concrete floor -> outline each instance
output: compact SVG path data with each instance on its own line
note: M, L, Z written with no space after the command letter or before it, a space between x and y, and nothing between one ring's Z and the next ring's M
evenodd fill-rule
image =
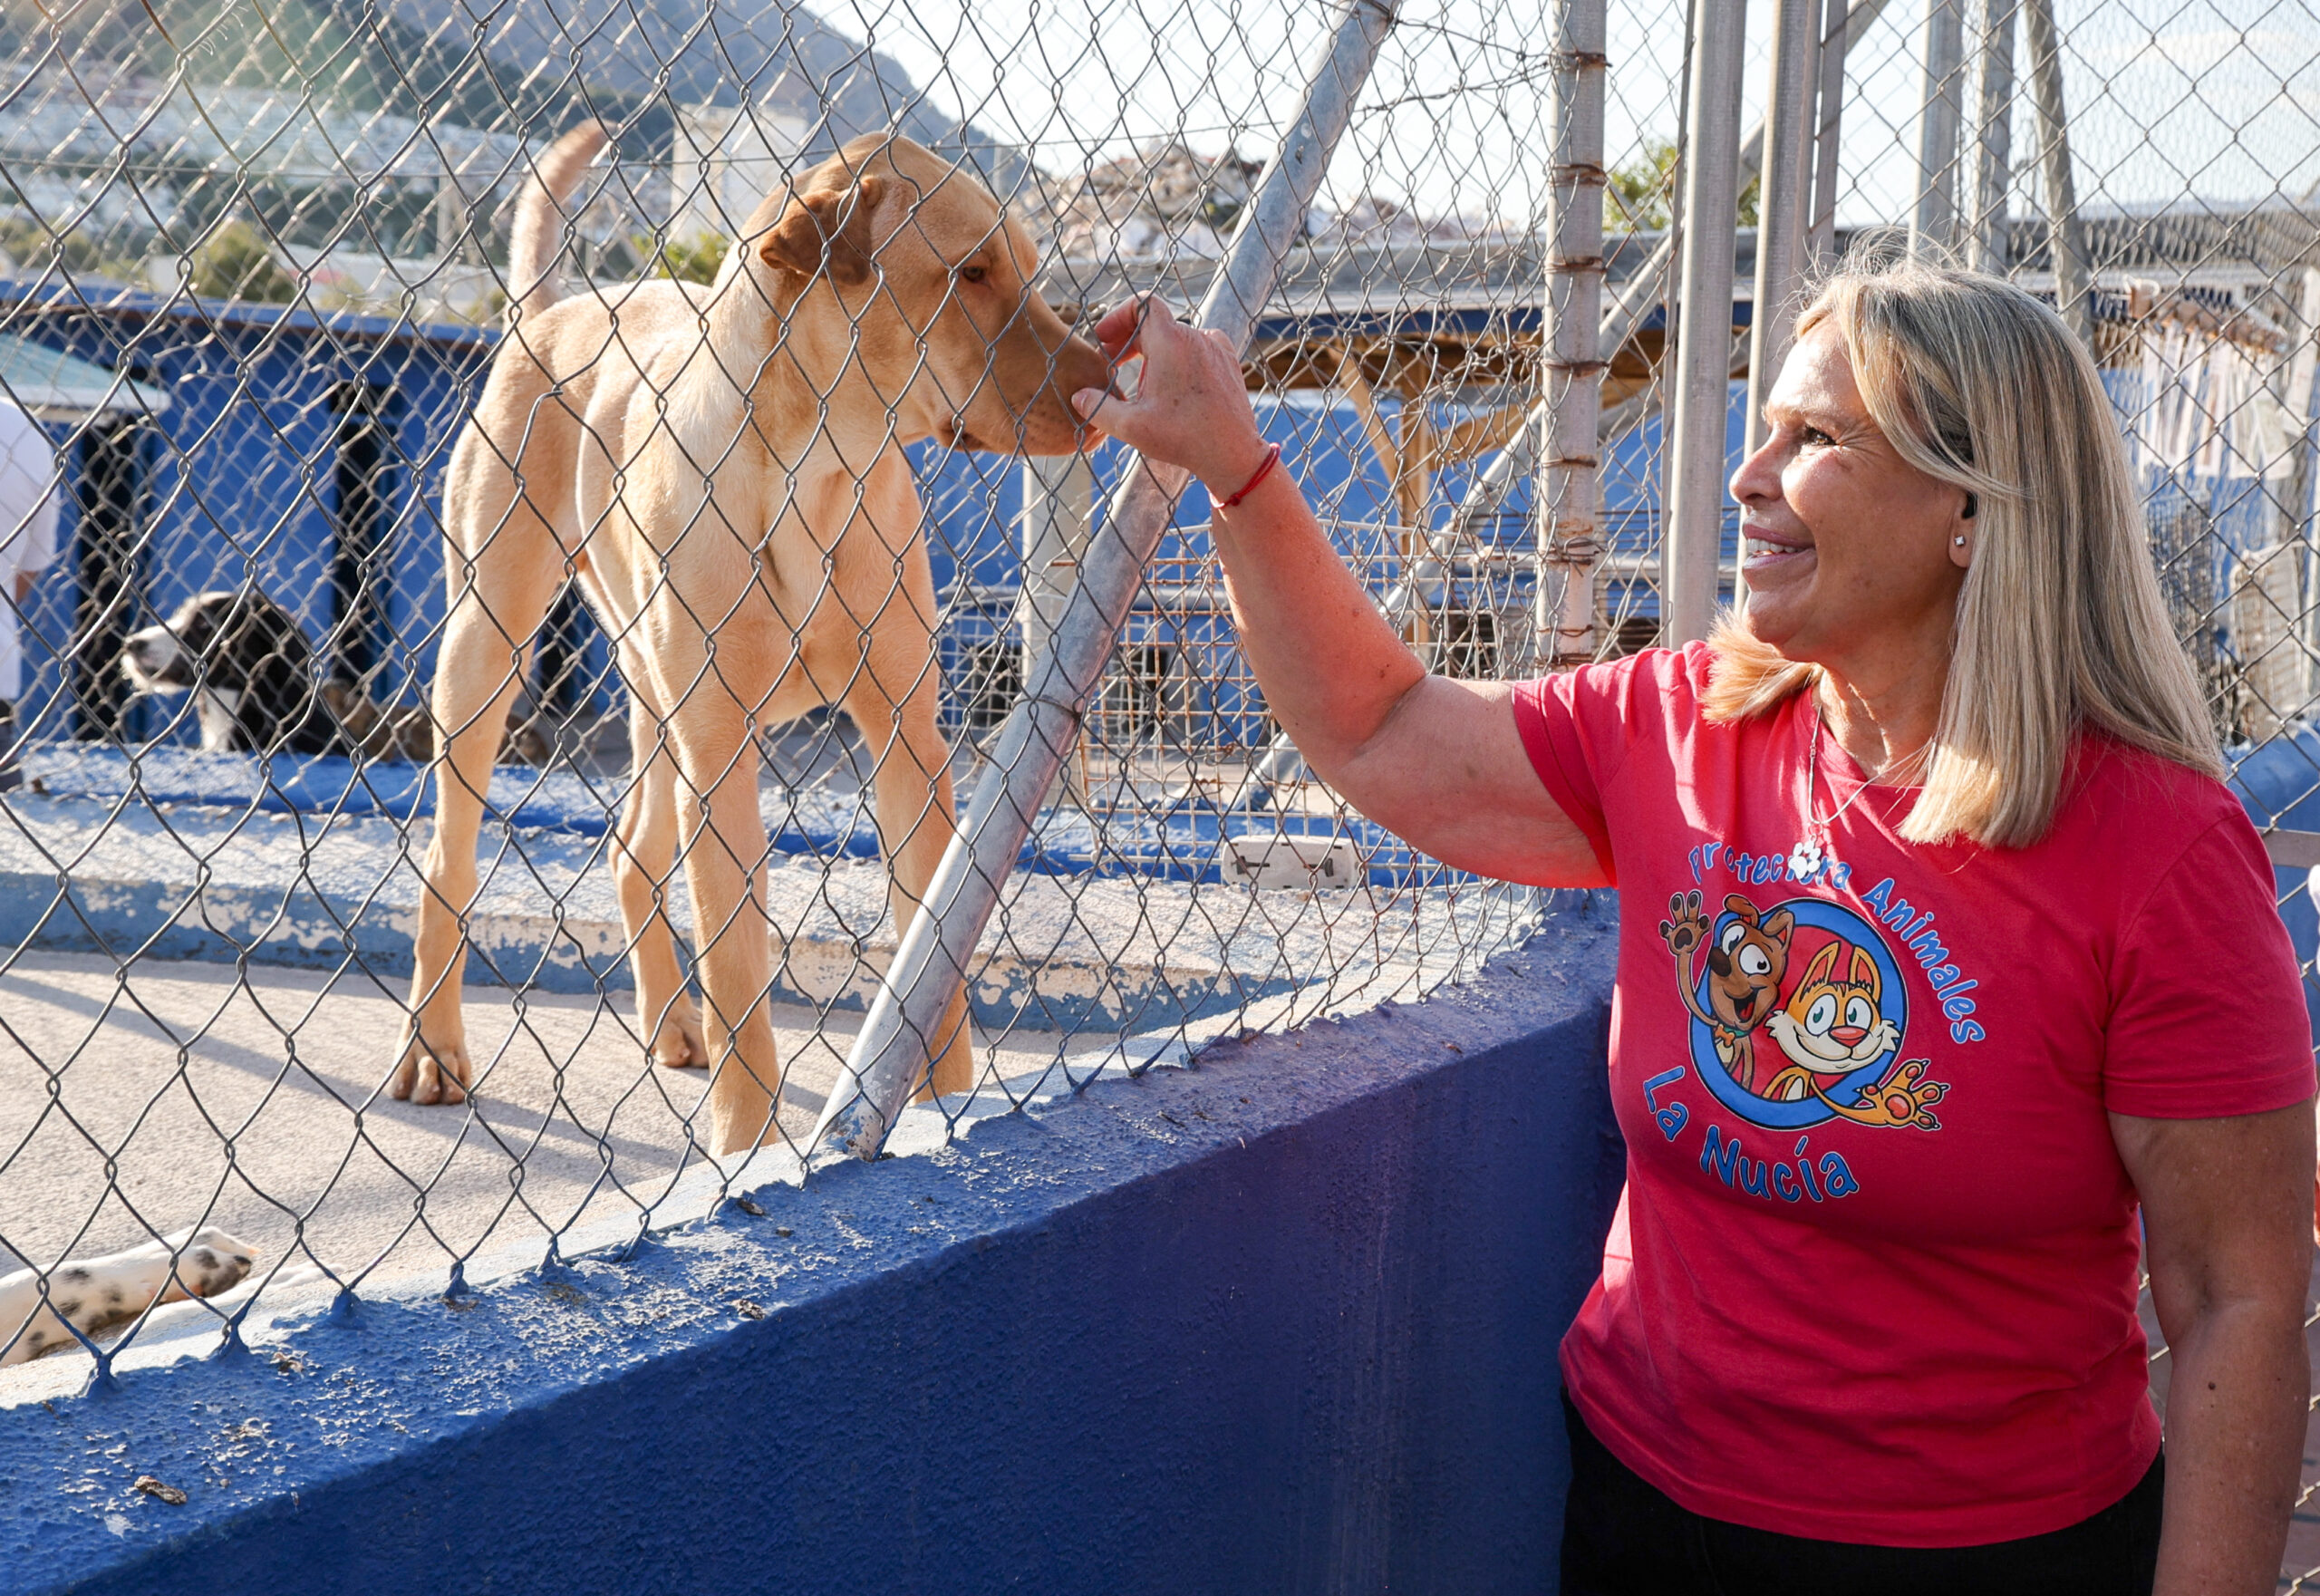
M246 986L229 965L151 961L134 963L125 982L104 956L19 952L0 972L0 1268L102 1253L197 1223L216 1224L256 1246L264 1263L315 1262L343 1276L387 1277L436 1270L481 1247L543 1237L578 1220L636 1214L701 1155L707 1072L655 1069L645 1061L629 997L527 995L470 986L467 1004L471 1055L489 1064L468 1106L423 1108L386 1098L382 1090L402 1021L401 986L269 967ZM779 1121L788 1136L807 1134L860 1019L778 1006L775 1018L787 1074ZM1008 1079L1041 1071L1065 1050L1058 1033L1015 1032L982 1059ZM1071 1046L1075 1059L1104 1049L1105 1037Z

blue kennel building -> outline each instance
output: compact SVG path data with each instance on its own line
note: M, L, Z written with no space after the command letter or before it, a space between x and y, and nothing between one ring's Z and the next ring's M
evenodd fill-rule
M338 634L334 655L357 666L382 700L405 699L423 682L442 605L438 506L452 440L491 350L479 332L125 292L98 304L62 293L18 289L5 320L5 332L106 370L134 388L125 401L90 415L50 419L62 446L59 558L24 606L27 690L19 711L35 739L146 737L160 729L158 715L122 698L111 663L122 634L156 621L190 594L253 582L285 605L317 641Z
M487 372L498 335L492 330L123 291L102 301L20 284L0 286L0 337L26 352L53 351L114 384L102 405L76 410L22 401L46 419L60 448L63 499L57 560L24 605L27 683L20 711L35 738L192 739L189 718L125 699L111 664L121 638L201 591L256 584L297 615L329 668L362 682L382 702L422 701L443 614L442 489L452 446ZM1022 470L1015 459L914 446L936 587L950 599L962 579L981 599L952 605L966 631L1003 625L989 599L1016 587ZM1388 494L1357 467L1358 430L1324 409L1277 407L1268 420L1304 478L1346 517L1376 520ZM613 690L604 643L576 604L566 616L586 698L602 710ZM1097 456L1098 498L1116 473L1116 448ZM1199 552L1179 538L1163 556L1182 560ZM1204 522L1205 505L1187 502L1180 520Z

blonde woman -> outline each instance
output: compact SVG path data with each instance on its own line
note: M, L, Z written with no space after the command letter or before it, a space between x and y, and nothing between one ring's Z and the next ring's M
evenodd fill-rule
M2304 1201L2315 1166L2311 1039L2259 839L2228 791L2191 671L2169 630L2114 421L2092 363L2050 309L1995 278L1908 266L1839 276L1810 305L1767 406L1768 440L1736 472L1749 600L1710 642L1509 686L1429 677L1351 576L1256 430L1233 354L1152 307L1123 306L1100 327L1109 354L1146 360L1136 397L1079 396L1108 431L1205 483L1242 641L1274 711L1313 768L1368 817L1451 864L1540 886L1619 885L1624 904L1610 1069L1629 1166L1601 1278L1561 1349L1574 1473L1563 1546L1563 1592L2260 1592L2273 1589L2296 1485L2309 1375L2300 1327L2312 1246ZM2172 1353L2164 1466L2136 1306L2140 1256Z

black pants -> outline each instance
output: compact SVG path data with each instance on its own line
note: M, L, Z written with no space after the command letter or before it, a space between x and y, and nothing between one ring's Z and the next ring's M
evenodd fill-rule
M2124 1498L2076 1525L2045 1534L1976 1547L1926 1549L1895 1548L1798 1538L1720 1522L1688 1512L1626 1467L1591 1434L1566 1394L1563 1402L1573 1469L1561 1546L1561 1596L2149 1596L2154 1581L2163 1489L2163 1456Z

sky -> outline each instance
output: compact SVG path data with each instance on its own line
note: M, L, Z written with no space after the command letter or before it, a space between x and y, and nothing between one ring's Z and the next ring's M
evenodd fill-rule
M995 137L1030 146L1050 170L1070 170L1155 138L1177 136L1206 154L1232 146L1258 158L1271 149L1333 16L1324 0L984 0L948 6L917 0L838 0L823 12L829 24L888 53L945 109L962 110ZM2124 203L2302 195L2320 179L2320 0L2056 0L2065 46L2065 83L2082 199ZM1365 191L1445 214L1535 222L1543 195L1549 0L1407 0L1332 169L1326 196L1339 203ZM1853 52L1849 74L1842 218L1858 223L1907 219L1912 196L1925 0L1894 0ZM1634 155L1645 137L1677 131L1684 49L1683 7L1674 0L1610 0L1607 141L1613 164ZM1749 0L1745 120L1761 114L1772 0ZM2031 146L2027 92L2016 103L2015 147L2026 159ZM2036 200L2025 174L2016 204Z

